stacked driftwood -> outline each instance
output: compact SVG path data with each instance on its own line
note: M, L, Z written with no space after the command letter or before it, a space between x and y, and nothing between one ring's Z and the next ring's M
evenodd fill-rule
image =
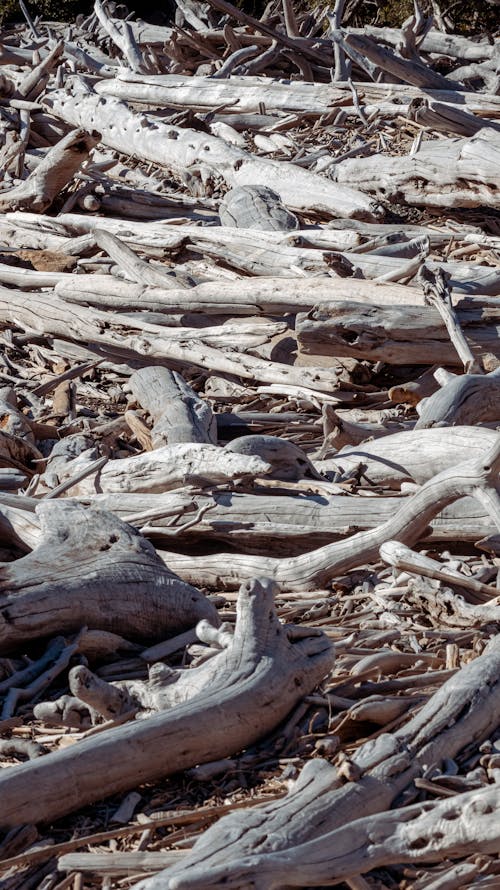
M0 870L2 890L111 887L169 888L330 886L388 888L499 887L500 875L500 592L498 583L500 518L500 46L491 34L474 40L441 31L418 10L400 29L342 27L343 5L299 13L290 0L270 4L258 20L224 0L177 0L175 24L155 27L98 0L93 14L71 26L30 20L5 32L0 43L2 98L0 105L0 527Z

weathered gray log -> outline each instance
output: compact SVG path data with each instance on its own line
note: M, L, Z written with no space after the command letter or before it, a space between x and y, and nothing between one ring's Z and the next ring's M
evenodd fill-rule
M355 820L343 827L285 851L250 855L225 867L221 864L207 869L205 863L188 870L187 857L171 868L178 873L170 878L165 873L162 884L159 876L136 885L137 890L150 890L161 887L171 890L199 890L220 887L268 890L279 887L330 886L374 869L398 863L425 864L472 855L495 854L500 850L500 832L498 818L500 811L500 790L494 785L456 795L450 800L428 801L388 812ZM441 886L458 886L447 883ZM467 872L460 877L467 879Z
M212 887L283 887L296 882L302 887L329 882L328 866L320 874L321 860L331 863L338 851L350 850L351 826L356 840L364 834L356 832L360 819L369 819L373 832L373 849L377 851L377 814L389 808L398 794L432 764L439 763L442 758L453 757L468 744L485 739L498 725L497 703L500 698L500 638L495 636L481 656L465 666L442 686L415 716L393 733L386 732L360 746L349 758L347 776L322 760L309 761L285 800L228 815L206 831L181 863L137 885L137 890L183 890ZM382 821L397 819L398 809L382 816ZM297 867L300 877L294 878L290 863ZM451 801L445 801L446 806L459 814ZM416 846L417 851L430 849L427 845ZM332 874L340 880L343 873ZM315 861L318 869L313 876ZM422 804L426 809L434 804Z
M402 196L407 203L438 207L471 207L485 205L497 208L499 201L497 175L500 153L499 132L485 128L476 135L464 140L442 140L422 144L419 151L411 155L399 157L384 157L377 155L365 158L346 159L334 169L337 182L350 182L365 191L379 193L381 189L387 198Z
M168 547L172 535L186 543L196 544L200 539L225 542L245 552L285 557L327 544L363 529L374 528L384 522L402 505L399 497L372 497L325 494L252 495L226 491L208 494L171 493L167 495L128 495L96 495L96 506L113 511L136 527L158 547ZM472 498L464 498L446 508L434 519L420 540L477 542L479 538L496 534L495 526L485 509Z
M33 822L46 822L113 794L129 790L145 782L154 781L188 767L232 754L253 743L279 724L304 695L308 694L331 669L334 653L328 639L317 630L307 637L279 623L272 605L277 586L266 578L242 585L238 602L238 618L233 643L218 656L211 684L188 701L148 719L132 723L104 732L42 758L36 771L28 763L2 770L0 777L1 810L0 827L7 828Z
M431 396L419 403L419 417L415 429L427 429L433 427L458 426L466 423L472 425L480 422L500 420L500 374L497 370L487 375L468 374L452 378L444 386Z
M55 288L55 293L66 302L119 311L146 309L157 312L198 312L237 315L269 314L273 315L309 311L315 306L337 300L359 299L371 304L422 305L423 299L417 288L407 288L397 284L380 284L353 278L310 278L305 289L303 279L280 277L261 278L257 281L241 278L237 282L231 281L203 282L187 290L168 290L143 286L104 275L95 274L61 279Z
M26 181L10 190L0 192L0 209L4 211L19 209L32 210L42 212L48 208L87 158L91 150L97 143L97 139L90 135L83 129L77 129L67 135L55 146L49 152Z
M270 463L254 455L236 454L209 444L185 442L158 447L153 451L137 454L127 458L111 460L102 469L97 477L90 475L78 482L79 472L93 462L93 456L85 452L60 469L59 478L62 483L75 477L75 484L70 484L67 491L71 495L89 495L98 491L107 492L133 491L140 492L162 492L188 484L197 484L201 486L226 484L237 479L253 479L258 476L271 474L273 469Z
M325 368L300 368L263 359L228 348L238 333L235 327L231 335L219 327L212 331L217 343L225 342L227 351L204 342L202 329L195 328L182 330L152 324L116 313L111 318L108 313L72 306L70 310L67 305L55 295L19 292L0 287L0 322L14 323L42 333L55 335L66 339L87 340L97 345L108 346L114 355L124 352L126 359L139 359L150 364L152 359L170 361L191 367L197 364L210 370L218 370L253 379L261 379L271 383L282 382L287 384L308 385L313 389L332 391L338 384L336 370ZM253 326L249 334L254 344L262 340ZM272 324L271 331L276 334L276 326Z
M368 36L359 34L347 33L344 38L347 46L352 48L382 69L402 81L419 87L440 90L454 89L459 90L463 89L463 85L445 77L415 58L409 60L396 55L391 49L379 45Z
M309 355L347 356L402 365L417 364L461 366L462 362L449 338L446 327L437 309L431 308L365 305L351 301L319 305L306 314L298 314L296 328L300 351ZM477 306L473 301L462 300L456 316L467 335L467 339L475 356L489 355L500 363L500 312L492 305Z
M272 577L286 590L317 589L329 584L334 577L376 558L380 547L385 541L394 539L410 546L419 540L428 524L445 506L466 495L476 496L489 512L495 525L500 528L499 494L497 490L500 461L500 437L480 458L463 462L434 476L402 504L392 517L375 529L358 533L346 540L329 544L304 554L287 559L241 554L221 554L196 557L167 552L161 554L181 576L199 585L214 584L234 587L236 580L265 572L267 576Z
M194 442L212 444L217 444L217 434L216 421L208 402L200 398L197 394L181 375L160 366L152 366L137 370L129 379L128 385L135 398L147 411L153 419L154 423L151 433L151 440L154 448L167 444L183 442Z
M103 80L96 84L95 89L101 95L113 96L128 101L136 101L146 106L189 108L195 111L209 111L218 106L225 106L225 114L235 115L245 112L258 113L262 103L269 112L300 113L315 117L330 113L336 106L340 108L350 104L353 113L350 89L348 83L323 84L283 81L270 78L234 77L229 80L215 80L210 77L190 77L175 75L139 76L127 71L120 71L115 78ZM422 89L402 84L391 84L390 94L397 100L392 105L392 114L405 114L412 98L424 96L443 103L455 104L472 112L480 112L485 108L498 112L500 105L499 96L474 92L456 92L449 84L443 89ZM386 84L354 82L362 107L388 105ZM234 103L235 94L239 100Z
M223 226L234 226L238 228L279 231L288 231L300 228L297 217L288 210L281 201L280 196L270 188L259 186L241 186L227 192L219 206L219 216Z
M41 523L42 540L35 550L14 562L2 563L0 571L0 648L2 652L10 651L24 641L58 633L75 632L84 626L117 632L127 637L157 639L193 626L203 617L217 621L215 608L201 593L175 576L156 555L153 547L132 528L108 513L65 502L45 501L36 509Z
M132 113L126 104L110 97L102 97L92 94L77 93L76 98L63 91L54 91L44 98L44 105L55 115L68 122L91 131L96 130L101 134L101 141L113 148L128 154L132 151L139 157L166 167L179 174L193 166L202 163L216 170L231 187L238 185L268 185L276 189L285 203L290 206L305 209L318 209L336 216L357 217L374 220L380 216L381 210L375 201L348 187L339 187L332 182L288 162L276 162L257 159L241 149L231 146L216 137L190 129L176 127L144 114Z
M494 443L497 433L493 430L457 424L453 427L437 429L421 429L401 432L356 446L345 446L330 460L314 463L320 472L335 471L340 482L359 467L374 484L397 487L405 480L411 480L420 484L427 481L438 473L473 457L480 458Z

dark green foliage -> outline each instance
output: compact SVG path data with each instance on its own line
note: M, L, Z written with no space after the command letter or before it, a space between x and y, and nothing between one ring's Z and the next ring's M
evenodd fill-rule
M447 23L452 30L466 34L499 33L499 5L491 5L485 0L454 0L456 2L439 4L447 17ZM413 12L413 0L348 0L345 11L344 24L360 26L366 24L398 26ZM77 15L90 13L93 6L92 0L38 0L27 0L28 9L33 17L38 16L46 20L63 21L74 21ZM0 23L24 21L17 0L0 0ZM143 0L138 11L139 15L147 20L152 20L168 12L170 5L169 0L155 4ZM233 0L236 6L253 15L259 16L265 7L267 0ZM333 0L296 0L297 11L318 6L333 5ZM424 11L428 13L432 11L430 0L421 0ZM133 12L135 3L131 2L127 5Z

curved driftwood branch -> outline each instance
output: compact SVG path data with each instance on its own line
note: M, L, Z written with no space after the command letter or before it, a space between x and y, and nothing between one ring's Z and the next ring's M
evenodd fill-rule
M280 887L301 887L336 885L344 879L364 873L378 867L399 863L428 863L483 853L498 853L500 846L500 790L495 786L456 795L452 800L430 801L356 820L344 827L282 853L250 856L235 863L207 870L203 867L177 875L160 885L170 890L208 890L215 887L240 888L247 890L269 890ZM135 886L137 890L152 890L154 883L152 879Z
M330 877L328 871L319 872L321 861L335 862L336 851L350 851L350 832L372 824L375 833L379 818L397 820L399 809L381 817L373 815L390 807L395 798L432 764L455 755L470 742L480 742L497 726L500 697L500 638L495 636L481 656L457 671L405 726L393 733L385 733L361 745L349 760L339 760L335 768L323 761L309 762L284 800L228 815L206 831L181 863L137 885L137 890L191 890L216 887L247 888L304 886L328 884ZM351 874L364 870L357 862ZM290 863L299 870L294 880ZM453 801L444 802L456 811ZM342 872L330 875L340 880ZM367 870L383 863L368 864Z
M114 793L128 790L144 782L156 780L191 766L227 756L256 741L280 723L303 696L310 692L330 670L333 662L333 648L327 638L317 630L308 636L294 634L294 629L280 624L272 607L277 585L267 579L258 579L241 586L237 609L238 615L233 642L217 656L209 685L186 702L150 718L113 729L46 756L35 771L27 764L2 770L0 777L1 812L0 826L7 827L53 819Z
M0 564L0 651L5 652L27 640L58 633L78 631L83 625L143 639L158 639L193 626L203 617L217 622L217 612L211 603L198 591L175 576L157 556L153 547L133 529L109 513L65 502L45 501L36 508L41 522L42 540L34 551L14 562Z
M237 578L251 577L262 572L273 578L287 590L314 589L329 584L335 576L377 558L380 546L388 540L395 539L410 546L417 541L429 523L445 506L466 495L477 496L478 492L497 485L500 462L500 436L496 441L481 457L443 471L428 481L398 509L396 513L376 528L361 532L343 541L338 541L296 557L284 559L238 554L186 558L178 554L164 553L165 560L182 576L196 584L216 583L234 586ZM496 524L499 518L495 512L492 517Z

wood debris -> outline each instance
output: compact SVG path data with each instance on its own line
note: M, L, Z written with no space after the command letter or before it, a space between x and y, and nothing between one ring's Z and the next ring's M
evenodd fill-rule
M304 12L287 0L270 5L259 19L224 0L179 0L170 26L151 25L106 0L95 0L94 12L72 24L31 20L5 28L0 38L0 527L0 879L2 890L260 888L327 886L412 890L498 885L500 779L500 100L498 34L472 38L446 33L436 3L436 23L419 9L400 28L348 27L342 2Z

